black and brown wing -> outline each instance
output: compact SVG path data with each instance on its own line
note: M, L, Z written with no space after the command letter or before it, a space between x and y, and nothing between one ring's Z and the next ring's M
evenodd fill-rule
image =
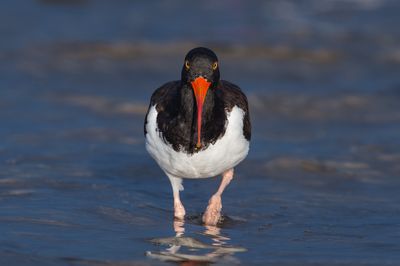
M251 124L249 110L247 97L246 96L237 85L221 79L220 85L217 90L217 96L221 99L224 104L226 110L230 112L235 105L244 111L243 126L243 133L246 139L250 141L251 137Z

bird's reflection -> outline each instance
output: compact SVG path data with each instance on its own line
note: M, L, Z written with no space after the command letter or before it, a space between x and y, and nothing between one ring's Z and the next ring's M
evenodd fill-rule
M221 228L214 226L204 226L202 232L195 232L196 235L200 235L206 237L206 239L211 239L212 243L211 244L207 244L199 240L192 237L185 236L185 222L182 220L173 220L173 228L175 233L175 237L159 238L151 240L151 242L160 245L168 245L165 251L155 252L147 252L147 256L165 261L188 262L199 263L204 262L204 263L220 261L221 260L231 263L239 263L238 259L233 256L236 252L243 252L247 250L240 247L235 247L228 245L230 238L222 235L221 232Z
M215 226L207 226L206 224L204 234L208 236L210 236L213 241L212 245L216 246L217 247L227 245L227 243L230 239L230 238L222 236L220 232L221 230L219 227Z
M180 220L174 219L173 223L173 227L176 234L176 237L180 237L183 236L183 235L185 231L184 225L184 221L182 220Z

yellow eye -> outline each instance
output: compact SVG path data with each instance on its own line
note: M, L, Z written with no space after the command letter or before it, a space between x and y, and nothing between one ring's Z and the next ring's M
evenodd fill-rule
M185 68L188 70L190 67L189 61L187 59L185 62Z
M217 61L216 63L215 61L212 66L212 69L215 70L217 69L218 65Z

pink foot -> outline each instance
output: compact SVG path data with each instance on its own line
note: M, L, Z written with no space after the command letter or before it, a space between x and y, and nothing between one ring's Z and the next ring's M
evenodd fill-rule
M185 211L184 207L181 202L175 202L174 205L174 217L180 220L183 220L185 215Z
M209 201L208 207L207 208L204 214L202 219L205 224L207 225L211 225L215 226L218 222L221 216L221 211L222 207L221 198L220 196L213 195Z

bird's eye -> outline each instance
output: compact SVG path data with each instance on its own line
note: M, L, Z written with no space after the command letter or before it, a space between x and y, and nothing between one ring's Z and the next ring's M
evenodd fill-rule
M188 70L190 67L189 61L187 59L185 62L185 68Z
M217 69L218 65L217 61L216 63L215 61L212 66L212 69L215 70Z

